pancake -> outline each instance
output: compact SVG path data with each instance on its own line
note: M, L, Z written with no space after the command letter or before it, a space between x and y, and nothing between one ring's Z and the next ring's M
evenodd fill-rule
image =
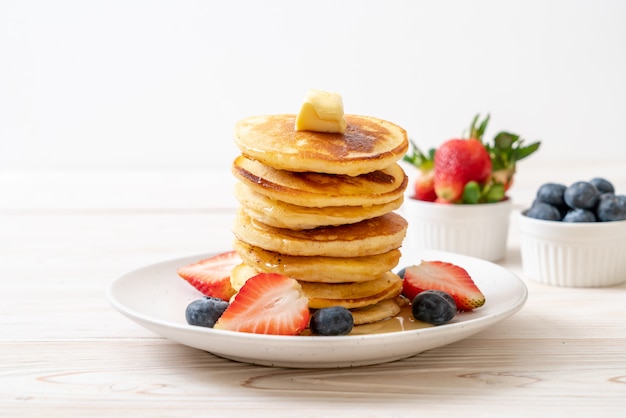
M358 176L336 175L313 172L294 172L276 169L266 165L259 161L240 155L234 161L232 165L232 172L234 176L255 191L272 199L304 207L355 206L367 206L385 204L396 200L402 196L408 184L408 178L402 168L396 163L379 170Z
M351 309L352 317L353 315L354 325L364 325L384 320L398 315L401 311L403 304L401 300L398 297L390 299L386 299L375 304L361 308Z
M240 207L233 228L233 232L237 239L254 246L267 250L289 255L302 256L351 257L360 257L385 253L401 247L407 228L407 221L401 216L393 212L374 218L348 225L333 226L304 230L294 230L272 227L252 219Z
M375 295L360 298L346 299L334 299L309 297L309 307L313 309L319 309L336 306L341 306L347 309L363 308L380 302L381 301L394 298L400 295L402 288L402 281L399 277L397 281L393 281L389 287L381 292Z
M397 286L397 282L401 282L401 277L389 271L384 274L380 278L363 282L353 282L329 284L327 283L318 283L299 281L303 290L310 299L358 299L370 297L377 295L387 290L393 286Z
M235 196L244 208L250 217L268 225L279 228L300 229L311 229L321 226L331 226L356 223L366 219L373 218L398 209L403 204L404 196L385 204L366 206L344 206L318 207L306 207L291 204L270 198L254 191L249 187L240 182L236 182L234 190Z
M249 278L254 276L260 272L244 263L240 263L234 267L231 271L230 279L231 285L235 291L239 291L244 284Z
M347 126L345 134L307 131L295 131L295 114L253 116L236 122L234 135L236 143L242 153L267 165L279 169L299 172L306 171L354 176L383 169L400 160L408 149L408 140L406 130L390 122L369 116L345 115Z
M351 257L293 256L265 250L259 247L251 245L239 240L235 239L233 244L234 248L239 254L244 263L259 271L263 271L282 274L302 281L324 283L360 282L373 280L380 277L398 265L401 254L397 248L385 253L361 257Z

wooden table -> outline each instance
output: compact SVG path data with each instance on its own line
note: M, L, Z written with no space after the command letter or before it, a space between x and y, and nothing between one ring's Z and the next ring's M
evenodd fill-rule
M211 416L304 416L372 417L376 416L621 417L626 415L626 285L597 289L567 289L545 286L525 280L521 271L517 227L512 221L507 256L500 264L522 277L529 289L529 299L522 311L473 337L393 363L345 369L309 370L271 368L233 362L166 340L136 325L110 307L104 293L111 280L130 270L167 259L222 250L231 240L230 226L236 203L230 191L233 181L227 171L213 172L205 167L154 167L150 168L102 167L98 168L46 169L7 168L0 171L0 319L0 415L8 417L25 416L130 416L134 417ZM516 211L529 204L536 187L547 180L569 182L601 175L611 178L621 191L626 191L626 172L622 163L606 164L540 166L528 161L521 170L512 193Z

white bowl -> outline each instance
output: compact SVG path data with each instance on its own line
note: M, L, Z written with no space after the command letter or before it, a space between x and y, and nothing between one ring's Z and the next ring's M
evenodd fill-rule
M407 232L406 243L410 249L419 250L438 250L462 254L490 261L497 261L503 258L506 253L510 216L512 203L510 199L495 203L483 204L447 204L422 201L407 197L403 205L403 213L409 224Z
M575 223L540 220L528 217L522 212L518 217L523 275L529 279L545 284L566 287L599 287L617 285L626 281L626 221L583 223Z

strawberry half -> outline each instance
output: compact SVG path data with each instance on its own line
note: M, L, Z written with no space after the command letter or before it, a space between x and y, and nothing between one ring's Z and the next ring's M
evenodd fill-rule
M263 334L288 335L296 335L302 332L308 324L310 316L307 297L296 280L278 273L260 273L246 281L213 328L218 329Z
M222 299L228 301L236 292L231 285L230 278L231 271L233 267L242 262L238 254L234 251L229 251L182 267L177 270L177 274L188 282L199 291L205 295Z
M404 275L403 286L403 293L411 302L417 294L425 290L438 290L443 291L451 295L454 299L459 311L472 310L485 304L485 297L468 274L466 270L461 267L451 263L442 261L423 261L418 265L410 266L406 268Z

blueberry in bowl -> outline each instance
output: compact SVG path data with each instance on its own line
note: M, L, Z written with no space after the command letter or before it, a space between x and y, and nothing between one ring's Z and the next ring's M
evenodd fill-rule
M540 186L531 207L521 212L518 219L522 268L525 277L546 284L565 287L594 287L618 285L626 281L626 195L616 193L616 189L611 182L603 178L599 177L588 181L577 181L567 186L556 183L547 183Z

